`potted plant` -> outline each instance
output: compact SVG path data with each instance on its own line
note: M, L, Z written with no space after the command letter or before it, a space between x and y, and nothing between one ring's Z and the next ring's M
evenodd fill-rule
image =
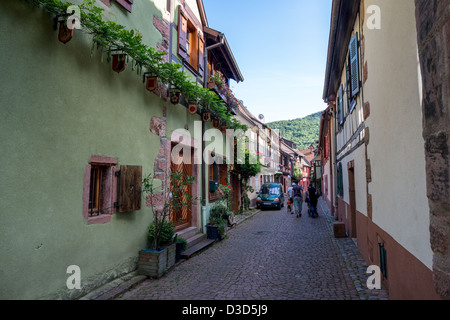
M214 128L218 128L220 124L220 119L215 117L213 119L213 124Z
M180 103L180 96L181 92L177 91L171 91L170 94L170 102L174 105L175 105L179 103Z
M115 72L119 73L125 70L125 69L127 65L126 61L127 59L127 54L123 53L119 53L117 54L113 54L112 57L113 59L112 64L112 68Z
M193 199L191 195L187 194L186 187L194 182L194 177L185 177L182 173L172 172L169 177L165 177L165 181L171 181L168 187L162 180L160 186L155 185L154 178L151 174L144 178L142 184L144 193L148 193L148 199L149 205L153 210L154 217L152 223L148 229L148 238L149 246L139 251L138 269L139 274L157 278L161 277L164 273L175 265L176 259L176 238L174 224L168 220L171 210L176 210L183 206L188 206L192 204ZM184 195L182 198L178 195Z
M211 119L211 112L208 110L204 110L202 113L202 118L203 122L209 122Z
M176 263L180 261L181 259L181 253L187 249L187 242L184 238L180 237L177 237L176 242L176 257L175 261Z
M222 240L226 232L227 221L223 216L223 207L219 205L215 205L211 210L210 219L209 217L209 222L207 225L207 238L213 240L218 241Z
M153 91L157 88L158 84L158 77L156 76L147 76L146 79L146 88L147 90L152 92Z
M58 40L63 43L65 44L70 41L73 37L74 32L74 28L70 29L67 25L67 22L61 21L60 23L58 35Z
M188 108L189 113L192 114L196 114L197 112L197 104L193 102L191 103L189 103Z

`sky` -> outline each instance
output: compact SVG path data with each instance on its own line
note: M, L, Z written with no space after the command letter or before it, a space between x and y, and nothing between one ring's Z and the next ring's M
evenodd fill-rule
M245 80L239 83L232 80L230 86L236 98L243 101L245 106L256 116L263 114L266 122L297 119L324 110L326 106L322 99L327 53L332 0L283 0L279 1L267 0L203 0L209 27L224 33L243 76Z

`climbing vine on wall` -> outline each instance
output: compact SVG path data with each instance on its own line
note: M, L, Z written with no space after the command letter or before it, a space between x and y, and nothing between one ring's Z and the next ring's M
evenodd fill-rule
M157 50L144 44L142 40L142 34L137 30L128 30L123 26L114 21L103 21L103 9L95 6L95 0L84 0L83 4L77 5L80 10L79 14L81 27L83 31L92 36L92 45L91 54L96 49L102 51L102 57L105 53L109 61L112 51L120 51L127 54L127 58L132 59L133 68L136 69L138 74L142 74L142 71L146 72L150 72L158 76L162 83L180 91L182 95L194 101L204 108L209 110L227 124L229 128L246 130L246 126L241 124L235 119L234 119L224 103L216 94L208 89L204 88L189 80L185 73L183 72L181 64L168 63L163 60L165 53ZM72 3L59 0L29 0L36 6L41 7L49 13L54 16L67 14L67 10Z

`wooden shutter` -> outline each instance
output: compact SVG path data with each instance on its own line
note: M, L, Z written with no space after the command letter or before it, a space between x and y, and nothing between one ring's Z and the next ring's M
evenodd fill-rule
M137 211L141 209L142 186L142 166L120 166L119 199L119 212L128 212Z
M204 68L204 40L200 32L198 35L198 70L203 76Z
M133 0L116 0L116 2L122 5L127 11L131 12L132 10L132 8Z
M343 86L341 85L339 89L339 94L337 106L337 112L339 124L342 124L344 119L343 101Z
M178 31L178 53L182 58L186 60L188 56L187 47L188 27L188 23L187 19L183 14L180 8L179 10Z
M358 93L360 89L359 67L358 50L358 33L355 33L350 42L350 64L351 78L351 82L352 96L356 96Z
M227 164L223 164L219 166L220 173L219 174L219 183L223 183L227 184L228 167Z

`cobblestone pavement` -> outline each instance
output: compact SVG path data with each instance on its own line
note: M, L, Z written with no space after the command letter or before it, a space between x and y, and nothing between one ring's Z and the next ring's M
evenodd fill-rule
M288 213L285 208L279 211L263 211L228 232L226 239L179 265L165 276L156 280L146 280L116 299L149 300L353 300L368 299L372 300L387 299L386 291L382 290L370 290L366 288L367 268L351 239L335 239L332 233L332 219L328 213L326 205L320 200L319 205L319 217L315 219L308 217L305 203L303 209L303 216L298 218Z

